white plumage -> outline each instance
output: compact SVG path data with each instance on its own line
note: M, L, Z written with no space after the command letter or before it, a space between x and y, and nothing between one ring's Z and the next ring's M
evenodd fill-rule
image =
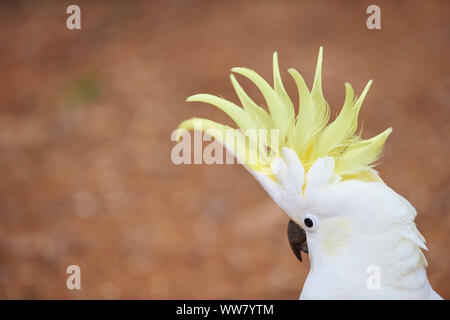
M426 249L425 240L416 227L414 221L416 211L409 202L382 182L368 182L354 179L342 181L334 172L334 159L327 157L318 159L305 176L302 164L293 150L283 148L282 157L277 160L276 182L266 175L251 172L273 199L291 219L300 225L306 232L310 258L311 268L303 288L300 299L439 299L440 297L430 286L426 274L427 263L421 249ZM371 275L367 271L370 266L379 267L380 288L371 288L367 283ZM311 232L304 222L305 215L315 217L317 228Z
M195 129L197 123L210 135L223 144L246 167L283 211L294 221L305 230L311 265L300 299L440 299L439 295L431 288L426 275L427 262L421 250L426 250L425 240L416 227L414 221L416 211L409 202L386 185L373 168L392 129L388 129L373 138L365 140L361 138L361 132L357 133L358 114L372 82L368 83L360 96L356 98L350 84L345 84L346 98L341 111L334 121L328 124L330 110L322 92L321 76L322 70L322 51L321 47L311 92L299 73L293 69L288 69L298 88L300 104L297 117L292 102L283 86L276 52L273 58L273 88L253 70L233 67L233 71L251 80L260 90L266 100L268 111L258 105L247 95L233 75L230 80L244 108L219 97L207 94L194 95L186 100L210 103L228 114L240 128L236 129L205 119L194 118L181 123L178 130ZM276 131L278 135L262 142L255 136L247 135L245 130L256 129L263 131ZM233 135L227 135L225 131L231 131Z

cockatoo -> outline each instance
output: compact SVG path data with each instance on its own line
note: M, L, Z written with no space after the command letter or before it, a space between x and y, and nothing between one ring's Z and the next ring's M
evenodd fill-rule
M320 47L315 75L311 91L298 71L292 68L288 70L298 89L299 99L299 110L296 117L293 104L283 85L279 69L277 53L273 54L273 87L254 71L246 68L233 68L232 72L251 80L261 92L266 102L268 111L255 103L245 92L234 75L229 77L243 107L211 94L198 94L187 98L188 103L193 101L208 103L224 111L238 125L238 130L207 119L195 118L182 122L178 128L178 138L183 131L199 128L222 143L256 179L275 202L289 217L288 235L293 252L301 260L300 250L308 253L310 258L310 268L299 299L443 299L432 289L426 274L427 261L421 249L426 250L425 240L415 225L416 210L406 199L387 186L373 168L392 129L390 128L367 140L361 138L361 132L357 133L358 114L371 85L370 80L358 98L349 83L345 84L345 99L342 109L333 122L329 123L330 111L322 92L322 70L323 48ZM246 133L250 129L277 133L265 139Z

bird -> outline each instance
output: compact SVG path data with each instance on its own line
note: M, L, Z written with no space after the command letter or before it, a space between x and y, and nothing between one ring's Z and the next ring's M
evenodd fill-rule
M374 168L382 153L386 141L393 128L388 128L372 138L362 139L362 130L358 130L358 115L372 83L370 79L359 96L355 95L353 88L349 83L345 83L345 99L342 107L334 120L330 122L330 108L323 95L322 84L323 47L320 46L313 83L311 89L298 71L292 67L287 70L297 87L299 100L298 114L283 84L276 51L273 55L273 87L252 69L238 67L232 68L230 77L232 85L242 106L212 94L197 94L187 98L186 102L203 102L219 108L233 120L237 128L219 123L208 119L195 117L181 122L177 129L177 140L181 139L182 133L200 129L223 145L249 172L288 217L288 240L294 254L301 261L301 251L309 255L310 268L300 295L300 299L410 300L442 299L429 283L426 271L428 264L422 250L428 250L423 237L415 224L416 210L409 201L389 187ZM267 105L267 109L257 104L243 89L236 76L247 78L259 89Z

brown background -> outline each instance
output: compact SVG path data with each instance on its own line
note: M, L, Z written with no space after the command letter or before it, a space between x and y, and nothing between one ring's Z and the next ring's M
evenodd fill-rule
M231 66L249 66L270 80L272 51L278 50L284 80L291 95L296 98L293 82L285 71L289 67L296 67L311 85L319 45L324 45L324 92L335 114L344 100L344 82L348 80L359 94L369 79L375 80L361 114L366 138L390 126L394 128L379 169L388 185L410 200L418 210L417 225L428 241L429 278L432 285L444 298L450 298L448 233L450 229L449 102L449 21L450 3L446 1L170 1L76 1L82 9L82 31L66 30L66 8L73 1L1 1L0 9L0 298L273 298L298 299L309 265L299 263L290 251L285 235L287 219L244 168L236 165L218 165L174 166L170 160L170 134L180 121L197 115L229 123L226 116L208 105L183 103L186 97L199 92L215 93L236 101L228 76ZM80 265L82 272L82 290L67 291L65 268L71 264ZM370 31L365 26L367 6L374 3L381 6L382 30ZM242 80L243 85L261 101L260 97L249 83Z

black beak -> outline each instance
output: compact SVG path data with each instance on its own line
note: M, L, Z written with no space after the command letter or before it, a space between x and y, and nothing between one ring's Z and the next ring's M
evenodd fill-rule
M294 221L290 220L288 224L287 232L289 243L291 247L292 250L299 261L302 261L301 252L302 251L308 254L308 250L305 231L296 223Z

